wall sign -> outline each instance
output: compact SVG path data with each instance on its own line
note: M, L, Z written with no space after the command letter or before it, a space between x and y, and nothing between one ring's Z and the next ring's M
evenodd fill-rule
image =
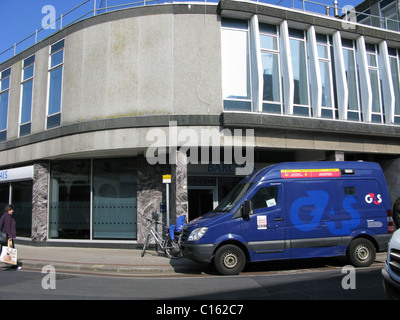
M1 170L0 173L0 183L11 182L16 181L27 180L31 180L33 179L34 167L32 166L27 166L25 167L15 168L11 169Z

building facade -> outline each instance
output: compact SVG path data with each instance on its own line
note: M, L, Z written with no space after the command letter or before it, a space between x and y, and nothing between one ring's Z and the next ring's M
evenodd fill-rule
M191 220L213 208L250 169L285 161L366 160L379 162L384 169L393 202L400 196L400 182L397 175L400 165L400 87L399 68L400 32L345 21L334 17L300 11L262 3L222 0L218 3L178 3L136 7L102 14L83 20L63 29L10 59L0 64L0 205L12 202L16 207L17 233L19 239L41 244L68 243L130 245L142 244L146 231L145 218L157 211L165 222L164 203L168 203L170 221L183 214ZM162 177L171 174L168 200Z

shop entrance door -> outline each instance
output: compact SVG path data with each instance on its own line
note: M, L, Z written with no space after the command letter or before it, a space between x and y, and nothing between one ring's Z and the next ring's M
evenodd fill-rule
M202 187L196 186L198 187L189 187L188 192L189 217L189 221L193 220L198 217L212 210L217 206L218 202L217 188L212 186Z

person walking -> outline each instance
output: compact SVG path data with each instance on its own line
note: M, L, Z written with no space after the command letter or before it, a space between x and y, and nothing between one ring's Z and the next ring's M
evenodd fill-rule
M16 237L16 223L12 215L13 215L14 211L14 206L10 204L9 204L7 205L6 205L3 211L3 216L0 218L3 220L3 224L1 232L5 232L7 235L8 239L8 243L15 249L15 245L14 241ZM16 266L12 266L11 268L16 269L21 269L20 263L18 262Z

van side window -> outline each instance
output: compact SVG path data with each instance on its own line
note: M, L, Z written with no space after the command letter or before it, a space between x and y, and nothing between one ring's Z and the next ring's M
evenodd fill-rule
M344 187L345 194L346 196L349 195L356 195L356 187Z
M277 185L272 186L264 187L263 187L258 190L255 195L251 199L253 207L253 211L261 208L267 208L276 206L278 202L278 190L279 190Z

